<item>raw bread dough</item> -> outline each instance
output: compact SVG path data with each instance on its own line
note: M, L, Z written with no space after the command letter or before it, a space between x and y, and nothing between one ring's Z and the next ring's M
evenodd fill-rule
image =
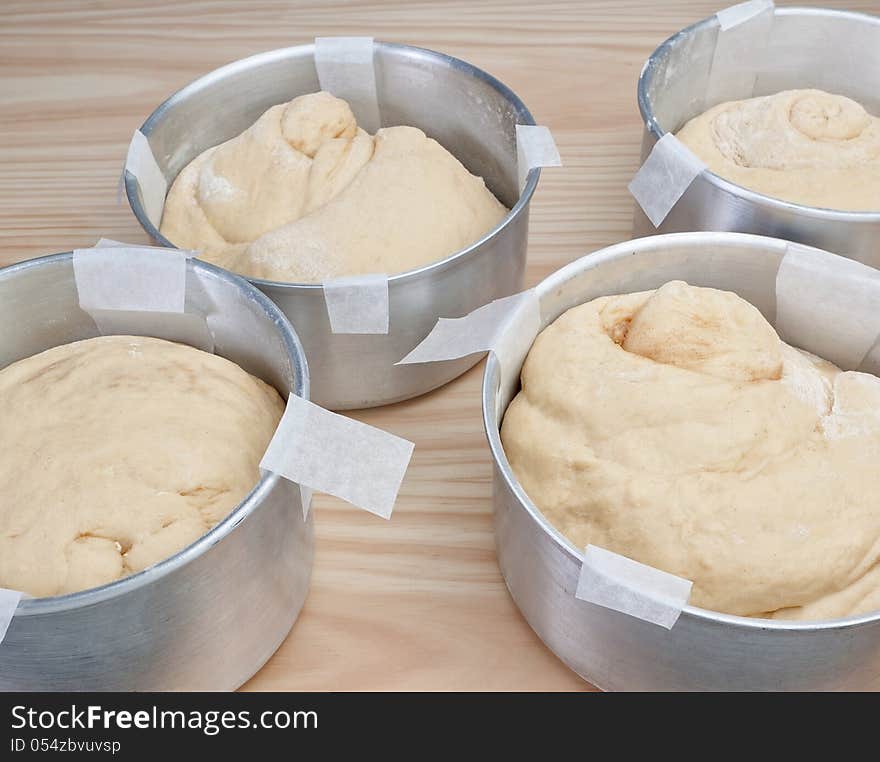
M0 482L4 485L0 508L0 587L20 590L35 596L54 596L104 584L146 568L186 547L230 513L260 479L259 463L285 407L277 391L226 359L186 346L152 338L109 335L56 347L0 369Z
M567 311L537 336L523 367L522 388L507 410L501 431L505 452L520 483L539 509L579 550L591 543L695 582L689 603L721 612L792 619L824 619L880 610L880 378L858 372L843 372L827 362L784 344L755 307L733 294L672 281L655 291L600 298Z
M846 97L817 90L790 90L773 95L719 104L686 123L676 136L708 165L711 171L730 181L766 195L808 206L850 211L880 211L880 118L871 115L858 103Z
M373 273L396 274L440 260L476 242L501 222L507 211L488 190L481 178L471 175L455 157L417 128L403 126L380 129L373 138L358 127L347 103L322 91L271 108L241 135L196 157L177 177L167 197L161 227L162 234L179 247L200 250L204 259L251 277L290 282L318 282L332 277Z

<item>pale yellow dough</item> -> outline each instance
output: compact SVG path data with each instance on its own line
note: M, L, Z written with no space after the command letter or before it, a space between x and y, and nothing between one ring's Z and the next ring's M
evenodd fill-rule
M769 196L804 205L847 211L880 211L880 118L871 115L858 103L846 97L817 90L790 90L773 95L720 104L687 122L676 136L707 164L711 171L732 182Z
M419 129L403 126L380 129L373 138L358 127L347 102L320 91L271 108L241 135L202 153L180 172L167 197L160 230L175 246L202 251L203 258L247 276L286 282L318 282L333 277L374 273L396 274L440 260L472 244L493 229L508 212L478 177L471 175L455 157Z
M826 619L880 610L880 378L846 371L782 343L758 310L734 294L672 282L655 291L600 298L567 311L537 336L522 370L522 389L506 411L501 432L505 452L521 485L546 517L579 549L594 544L693 581L691 604L727 613L795 619Z
M0 586L40 597L68 593L108 583L143 569L183 549L223 519L258 482L260 460L285 408L277 391L226 359L186 346L152 338L107 336L55 347L0 370L0 482L4 487L0 510Z

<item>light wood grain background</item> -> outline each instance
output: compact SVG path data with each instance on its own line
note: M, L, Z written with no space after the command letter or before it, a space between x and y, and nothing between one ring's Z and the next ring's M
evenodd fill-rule
M318 35L365 35L437 49L469 61L499 77L525 101L538 122L551 126L566 167L545 172L533 201L527 286L585 253L629 237L633 206L625 187L637 167L642 128L635 100L636 81L644 60L663 39L686 25L714 13L724 3L640 0L539 2L535 0L425 1L336 0L331 2L127 2L56 0L0 1L0 264L94 243L99 236L148 243L126 205L116 204L116 184L131 133L164 98L196 77L227 62L265 50L308 42ZM492 543L490 458L481 427L479 398L482 364L448 386L421 399L355 415L416 442L416 450L392 520L386 523L325 496L316 497L317 547L312 589L299 622L273 659L245 687L256 690L432 689L437 690L575 690L588 688L544 647L515 609L498 571ZM833 6L880 13L880 0L796 4Z

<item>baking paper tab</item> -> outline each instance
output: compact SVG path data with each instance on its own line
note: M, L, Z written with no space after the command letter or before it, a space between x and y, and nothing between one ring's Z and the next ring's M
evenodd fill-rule
M7 632L19 603L23 596L22 592L0 588L0 644L3 641Z
M858 262L803 245L789 243L777 273L776 284L777 309L776 329L783 341L808 351L832 362L844 370L861 369L880 333L880 271Z
M562 166L561 158L549 128L538 125L524 125L516 124L517 161L519 185L520 191L524 188L531 170L537 168Z
M374 63L374 41L372 37L316 37L314 49L314 60L321 89L348 102L359 126L372 135L382 126L378 102Z
M100 247L73 251L73 264L80 305L85 311L104 310L148 311L179 313L184 311L186 280L186 256L181 252L171 249L149 249L146 253L138 247Z
M707 168L705 164L671 133L666 133L654 146L649 155L628 186L631 193L656 228L660 225L677 202L700 173Z
M332 333L339 334L387 334L389 329L389 299L388 276L379 274L334 278L323 283L324 296Z
M716 15L719 26L707 87L705 104L706 108L728 101L753 97L756 78L763 64L762 56L766 50L773 23L775 6L772 0L752 0L719 11Z
M494 351L502 363L521 364L541 326L540 304L534 289L496 300L460 318L440 318L427 337L396 365L450 360L481 352Z
M501 381L496 392L495 404L497 409L503 409L512 397L518 384L518 373L505 373L507 368L520 368L534 340L542 326L540 303L534 288L491 302L461 318L447 319L441 317L426 338L396 365L459 359L472 354L490 351L495 354L501 369Z
M140 130L136 130L129 146L124 170L132 174L137 181L141 192L143 206L147 216L157 230L160 226L167 190L167 181L155 158L147 138Z
M593 545L587 545L575 595L578 599L621 612L668 629L673 627L687 603L692 587L692 582Z
M277 474L310 490L326 492L386 519L390 516L414 447L413 443L373 427L328 411L296 395L290 395L285 412L260 464L261 468ZM304 518L308 512L308 494L306 490L303 503Z
M185 313L186 291L187 253L175 249L108 245L73 251L73 267L80 307L91 315L102 335L133 335L152 336L189 344L206 351L213 351L213 339L203 315Z

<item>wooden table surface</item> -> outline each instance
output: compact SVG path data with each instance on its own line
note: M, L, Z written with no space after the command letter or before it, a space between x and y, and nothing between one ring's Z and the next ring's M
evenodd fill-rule
M635 100L637 78L646 56L671 33L718 10L718 2L629 0L491 1L334 0L330 2L122 2L59 0L2 0L0 18L0 266L38 255L92 245L100 235L130 242L149 242L125 204L117 204L116 184L131 134L162 99L193 79L225 63L264 50L309 42L317 35L364 35L436 49L464 59L496 75L525 101L538 122L551 127L566 166L544 172L532 205L527 286L587 252L629 237L633 205L625 186L637 167L642 127ZM326 496L316 496L316 559L310 596L288 640L245 688L257 690L576 690L589 688L546 649L519 614L500 577L493 549L490 458L482 430L479 394L483 364L426 397L354 416L416 442L416 450L391 521L386 522ZM833 5L880 14L880 0L827 1L797 5Z

